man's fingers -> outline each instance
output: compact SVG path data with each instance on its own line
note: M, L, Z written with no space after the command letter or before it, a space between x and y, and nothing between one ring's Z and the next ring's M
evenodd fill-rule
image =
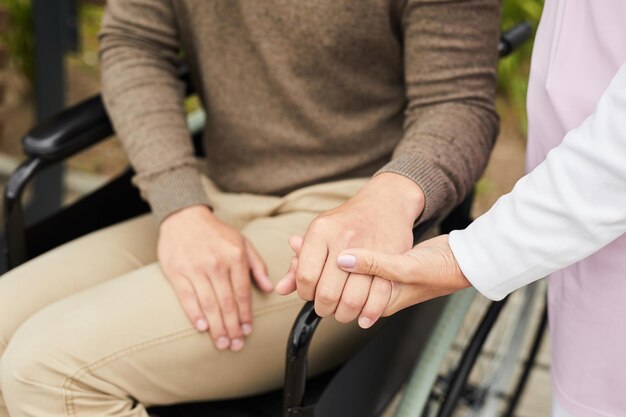
M239 317L241 329L244 335L249 335L252 331L252 295L250 277L250 269L247 262L236 262L231 267L231 280L233 291L238 308Z
M271 292L273 289L273 284L268 275L267 267L263 259L250 242L246 238L246 250L250 269L255 283L263 292Z
M347 323L352 321L358 317L364 306L367 300L372 281L372 277L367 275L352 273L348 276L335 313L336 320L342 323Z
M289 244L291 248L297 256L299 256L301 251L304 240L302 236L296 235L294 235L289 238Z
M315 291L315 310L318 315L322 317L326 317L332 315L336 311L349 274L338 268L334 262L327 262L325 265ZM330 260L335 256L329 256Z
M206 316L200 307L195 289L189 280L186 277L180 276L170 280L177 296L182 306L185 313L192 324L198 331L202 332L207 331L209 327Z
M212 288L206 277L198 276L194 276L188 282L191 284L189 286L194 293L194 297L198 297L196 301L205 318L203 324L206 330L208 329L214 342L216 347L220 350L227 349L230 344L230 340L227 335L216 298ZM199 330L199 326L195 327Z
M378 276L391 281L405 282L409 281L412 267L416 259L406 255L390 255L363 249L348 249L341 252L337 258L337 265L346 272L357 273L374 276Z
M243 349L243 332L241 328L241 322L239 317L238 306L231 283L230 271L223 266L219 268L214 268L210 273L210 281L216 296L227 333L230 340L230 349L236 351Z
M324 239L316 238L308 233L305 237L299 257L299 260L295 275L298 293L301 298L305 300L313 300L315 295L315 290L328 256L328 248Z
M392 285L390 281L378 277L374 277L366 303L359 316L358 323L360 327L366 329L372 326L382 316L386 309L391 298L392 289Z
M287 295L292 293L297 290L296 285L295 272L297 268L298 260L298 256L293 256L291 260L291 264L287 273L284 278L283 278L277 283L275 288L276 292L280 295Z
M301 251L303 240L302 236L294 235L289 240L289 244L296 255L292 257L290 266L285 276L277 283L275 288L277 293L280 295L288 295L297 290L296 279L296 273L298 265L298 257Z

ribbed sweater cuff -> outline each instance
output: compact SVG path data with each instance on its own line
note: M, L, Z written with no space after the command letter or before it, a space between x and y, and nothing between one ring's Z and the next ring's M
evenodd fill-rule
M446 207L448 192L446 191L448 179L442 171L433 165L433 162L419 155L412 154L397 157L377 171L374 175L386 172L390 172L402 175L412 180L421 188L424 193L425 199L425 206L424 211L419 220L427 219L441 214Z
M148 188L147 197L158 225L169 215L181 209L195 205L203 205L211 207L209 200L203 188L199 172L193 167L186 166L166 172L151 180Z

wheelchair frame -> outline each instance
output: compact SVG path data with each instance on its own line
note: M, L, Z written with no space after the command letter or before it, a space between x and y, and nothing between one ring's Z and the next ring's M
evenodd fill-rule
M22 199L26 186L42 171L109 137L114 133L100 97L95 96L65 110L31 130L22 140L23 149L28 158L11 175L4 192L5 255L9 270L50 249L91 231L148 211L148 206L139 200L137 191L123 188L133 174L129 169L112 182L112 188L121 194L116 196L122 200L134 199L138 202L119 210L108 210L86 226L75 230L58 230L58 224L69 221L79 212L98 210L94 199L83 199L51 219L47 219L26 228ZM328 411L331 400L325 400L324 393L317 404L306 406L307 382L307 352L316 328L321 319L315 314L312 302L306 302L292 328L288 341L282 411L282 417L347 416L352 415L362 417L379 415L410 374L410 365L400 373L393 369L388 388L383 384L376 387L378 391L390 390L378 404L356 399L365 407L370 407L365 414ZM451 416L466 384L469 375L486 339L506 300L492 303L464 352L439 413L440 417ZM445 315L444 302L436 300L397 314L404 319L393 320L380 331L407 333L407 327L422 333L418 338L422 343L436 328L426 328L414 318L416 309ZM536 333L531 351L510 403L506 416L512 415L534 362L545 327L545 313ZM506 56L530 37L530 26L522 24L502 34L499 49L500 58ZM469 214L471 195L465 202L454 210L441 224L444 231L466 227L471 221ZM413 342L390 353L413 363L418 353L409 350L419 348ZM190 77L186 70L180 70L179 77L186 85L188 94L192 93ZM370 358L390 348L370 343ZM342 369L328 385L341 385L341 379L350 373ZM201 115L195 114L189 118L192 131L198 130ZM453 301L462 304L467 302L468 294L454 296ZM355 364L352 368L352 375L362 373ZM414 232L418 237L431 223ZM347 395L358 396L364 394L355 390ZM41 241L40 236L46 236L46 242ZM345 386L340 392L346 394Z

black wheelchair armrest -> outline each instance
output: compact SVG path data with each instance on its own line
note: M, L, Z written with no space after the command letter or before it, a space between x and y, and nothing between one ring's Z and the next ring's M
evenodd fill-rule
M27 186L44 168L60 162L112 135L113 129L105 110L100 96L95 96L60 112L44 122L36 126L28 132L22 140L22 147L28 158L10 175L4 190L4 208L3 212L5 231L4 235L5 243L3 251L7 269L15 267L29 259L26 241L26 228L21 198Z
M99 142L113 134L113 129L100 96L95 96L60 112L42 123L36 126L26 134L22 140L22 146L25 154L32 158L39 158L49 163L59 162Z
M4 190L4 209L3 213L5 228L4 238L5 244L3 250L8 270L30 259L26 244L26 229L21 198L27 186L43 169L66 159L105 139L113 134L113 128L105 109L101 96L95 96L62 111L30 130L22 140L23 150L28 157L11 175ZM193 94L193 85L190 74L186 66L181 66L177 71L177 77L185 86L185 95Z
M27 133L22 140L22 147L25 154L31 158L37 158L42 160L47 164L60 162L93 145L105 139L113 134L113 128L104 106L101 96L98 95L85 100L58 113L49 119L36 126ZM186 85L186 94L191 94L193 90L189 72L187 68L183 66L177 71L177 77Z

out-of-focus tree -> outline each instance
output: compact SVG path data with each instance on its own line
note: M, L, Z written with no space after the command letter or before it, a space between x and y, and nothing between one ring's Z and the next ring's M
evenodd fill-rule
M0 5L7 11L9 21L8 30L0 34L0 39L4 44L8 50L10 59L20 72L24 74L28 80L32 83L34 75L34 45L33 26L32 9L30 0L0 0Z

